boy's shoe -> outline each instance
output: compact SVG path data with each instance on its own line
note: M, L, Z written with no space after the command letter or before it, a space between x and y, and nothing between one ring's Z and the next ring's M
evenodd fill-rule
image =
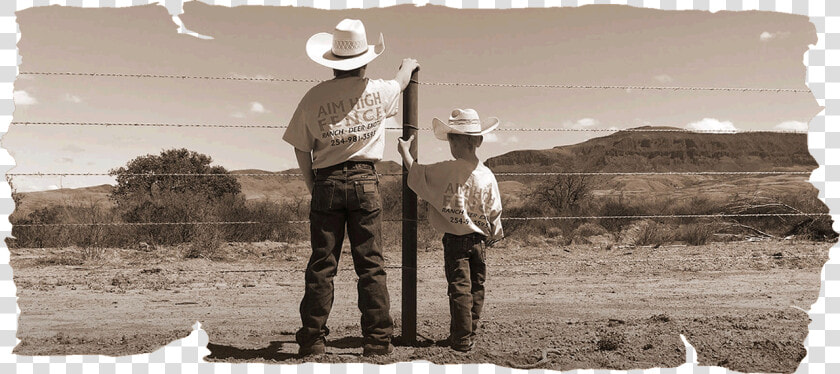
M454 350L461 352L468 352L472 350L475 346L475 342L471 340L468 345L460 345L452 344L451 347Z
M389 344L383 345L365 344L363 348L363 356L367 357L376 356L387 355L393 352L393 348L394 348L392 344L388 343Z
M302 357L318 355L324 355L326 352L326 347L324 338L320 338L312 344L308 346L300 346L298 354Z

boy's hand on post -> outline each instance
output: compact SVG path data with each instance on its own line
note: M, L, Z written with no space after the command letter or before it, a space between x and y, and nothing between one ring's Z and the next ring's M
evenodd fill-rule
M398 138L398 153L402 156L403 162L406 168L410 169L414 162L413 158L410 153L410 149L411 145L414 140L414 135L411 135L407 140L401 139L403 138Z
M414 139L414 135L412 135L407 139L405 140L401 138L398 138L398 150L399 154L403 156L410 155L410 146Z

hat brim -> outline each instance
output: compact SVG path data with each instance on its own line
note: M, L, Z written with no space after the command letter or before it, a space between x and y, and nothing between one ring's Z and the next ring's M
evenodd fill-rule
M329 33L318 33L309 38L306 44L306 51L309 58L320 65L330 68L347 71L361 67L372 61L384 52L384 38L381 33L378 43L374 45L369 45L367 51L359 55L351 57L343 57L337 56L332 53L333 36Z
M436 118L433 118L433 130L436 138L440 140L447 140L447 134L457 134L473 136L479 136L484 135L496 129L500 123L498 118L494 117L489 117L481 121L481 130L478 132L465 132L452 128L447 124Z

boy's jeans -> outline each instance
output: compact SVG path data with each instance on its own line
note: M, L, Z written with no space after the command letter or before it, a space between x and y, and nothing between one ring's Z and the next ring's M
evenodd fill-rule
M478 323L484 302L484 283L486 276L485 251L484 236L479 234L457 235L446 233L443 237L446 279L448 283L448 292L450 303L450 341L453 346L466 347L470 345L472 336L478 327Z
M348 162L316 171L310 214L310 225L312 252L305 275L305 293L300 305L300 313L303 326L295 336L300 346L309 346L328 334L326 324L334 299L333 279L336 274L346 227L350 242L353 261L358 278L358 307L361 312L361 326L365 346L386 345L390 343L393 327L393 322L389 313L390 303L381 245L381 200L376 172L372 164Z

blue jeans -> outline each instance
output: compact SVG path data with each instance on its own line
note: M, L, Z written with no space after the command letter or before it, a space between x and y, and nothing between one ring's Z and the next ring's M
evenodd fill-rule
M349 238L355 271L358 276L358 307L361 312L361 327L365 346L388 345L394 329L390 311L390 303L381 244L381 201L378 177L372 164L360 163L345 163L330 167L316 170L315 183L312 196L310 214L310 228L312 251L305 275L305 293L300 305L300 313L303 326L295 336L300 346L308 346L324 338L329 333L326 324L334 299L334 281L346 229Z
M446 233L443 237L445 268L450 306L450 342L453 346L468 347L477 328L484 302L485 291L484 284L486 277L485 248L485 236L480 234L456 235Z

